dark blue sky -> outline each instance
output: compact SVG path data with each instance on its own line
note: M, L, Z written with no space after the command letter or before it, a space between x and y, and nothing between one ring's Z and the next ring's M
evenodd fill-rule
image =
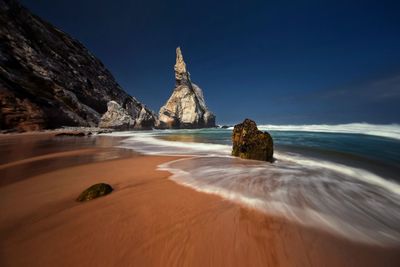
M107 66L124 89L157 112L171 94L174 84L173 66L175 62L175 47L180 45L193 81L203 89L208 106L217 116L217 123L234 123L248 116L262 123L285 124L366 122L375 123L400 123L400 1L322 1L184 1L78 0L25 0L21 2L35 13L80 41Z

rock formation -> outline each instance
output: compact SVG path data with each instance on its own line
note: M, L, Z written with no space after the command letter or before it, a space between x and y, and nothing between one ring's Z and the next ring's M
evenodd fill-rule
M232 155L235 156L246 159L250 159L266 161L273 162L273 140L269 133L265 132L259 131L255 122L249 119L245 119L242 123L235 125L233 130L232 137L233 148L232 149Z
M203 92L198 86L191 82L190 75L186 68L186 66L179 46L176 50L176 63L174 67L176 84L173 93L165 105L159 110L159 128L196 128L215 127L215 117L213 113L208 110L204 100Z
M9 129L21 131L37 130L47 128L57 128L61 126L97 126L100 120L101 115L107 111L107 102L114 100L125 108L135 122L134 128L152 128L156 119L153 113L137 100L126 93L117 83L111 74L100 61L89 52L83 45L60 30L32 14L15 0L0 0L0 130Z
M106 113L102 116L100 120L99 127L104 128L109 128L122 130L126 130L130 129L134 127L135 122L129 114L128 111L121 106L116 102L114 101L110 101L107 105L108 109Z
M110 194L113 190L113 188L108 184L103 183L99 183L94 185L93 185L82 192L76 200L80 202L91 200L96 198L104 196Z

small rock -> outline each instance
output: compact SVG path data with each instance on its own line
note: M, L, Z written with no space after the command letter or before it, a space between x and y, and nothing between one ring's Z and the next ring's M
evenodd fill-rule
M103 183L100 183L93 185L81 193L77 199L77 201L81 202L94 199L100 197L104 196L112 192L113 190L113 188L108 184Z
M232 141L233 145L232 150L232 155L245 159L250 159L257 160L273 162L273 140L269 133L265 132L259 131L255 122L249 119L245 119L243 123L235 125L233 130L232 137Z
M60 132L62 133L58 133L54 135L58 137L61 136L74 136L81 137L85 136L85 133L83 132Z
M100 130L102 131L98 131L97 134L111 133L113 132L110 130Z

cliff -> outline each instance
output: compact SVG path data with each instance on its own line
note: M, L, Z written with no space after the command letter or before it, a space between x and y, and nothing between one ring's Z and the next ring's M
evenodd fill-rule
M175 73L175 87L171 96L165 105L159 110L159 128L198 128L215 127L215 115L209 111L205 103L205 102L202 90L195 84L191 82L190 75L186 68L186 64L184 60L179 46L176 50L176 63L174 67Z
M21 131L26 131L60 127L61 126L97 126L101 117L107 110L107 103L114 100L125 109L135 122L131 128L151 128L154 124L156 119L153 113L137 100L126 93L118 84L105 66L80 43L65 33L31 13L14 0L0 0L0 129L7 129Z

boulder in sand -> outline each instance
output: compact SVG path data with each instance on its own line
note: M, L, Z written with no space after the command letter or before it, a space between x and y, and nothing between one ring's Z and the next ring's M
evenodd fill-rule
M81 202L90 200L110 194L113 190L113 188L108 184L103 183L100 183L93 185L81 193L77 199L77 201Z
M233 130L232 137L233 148L232 149L232 155L245 159L250 159L257 160L273 162L273 139L269 133L258 130L257 126L255 122L249 119L245 119L242 123L235 125Z

